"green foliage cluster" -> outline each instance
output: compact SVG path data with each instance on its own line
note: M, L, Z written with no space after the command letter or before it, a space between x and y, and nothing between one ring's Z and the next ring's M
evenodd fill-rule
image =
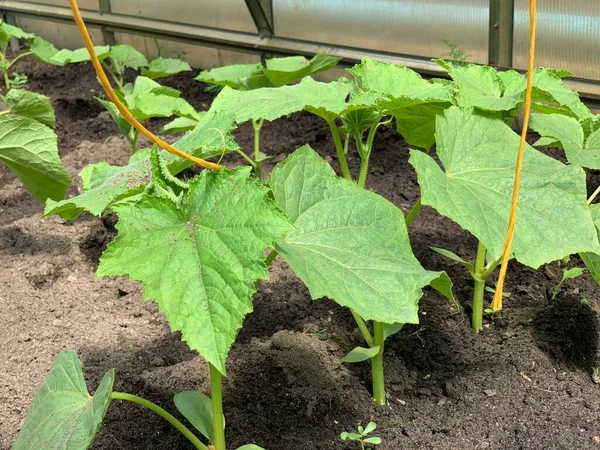
M118 214L117 236L100 259L97 276L126 276L143 284L144 297L157 303L173 331L179 331L188 345L208 362L211 378L211 397L195 391L175 395L175 407L216 450L225 450L221 379L226 373L226 357L248 313L259 282L268 277L268 267L278 254L294 271L315 300L326 297L350 309L366 345L351 350L342 360L349 363L371 362L374 401L382 405L386 403L383 363L385 341L408 324L418 324L418 301L429 286L457 305L447 273L425 269L412 252L407 229L423 205L430 206L474 235L478 239L477 258L470 262L448 249L431 249L464 266L474 281L472 327L481 330L486 282L498 266L507 225L519 137L510 127L524 102L525 76L513 71L499 72L489 67L438 60L451 79L425 79L408 68L368 59L348 70L348 76L325 84L309 76L335 66L338 59L319 55L309 61L302 57L271 59L262 64L238 65L201 72L199 80L223 87L208 111L196 112L177 92L152 80L171 72L163 58L154 65L124 45L97 49L118 87L123 102L141 122L152 117L178 116L164 131L185 131L175 146L199 158L219 157L230 152L242 153L250 165L200 174L189 180L177 176L190 163L156 148L136 151L126 166L91 165L82 170L83 193L68 199L61 199L70 181L56 166L53 179L44 181L43 192L54 186L55 195L47 195L45 214L75 220L84 210L98 216L109 211ZM525 150L522 185L512 257L532 268L579 253L591 274L600 281L599 209L588 196L584 168L597 168L600 148L600 121L561 81L567 72L539 69L534 75L534 115L531 126L542 136L537 145L564 147L567 165L528 145ZM75 353L61 352L45 382L38 392L14 448L88 448L112 399L131 401L151 409L177 427L196 448L208 449L187 427L163 409L139 397L112 391L114 372L108 372L93 396L89 395ZM417 175L422 196L408 215L381 196L366 189L369 162L378 128L393 125L413 148L409 160ZM309 146L300 147L275 166L269 179L261 179L260 162L264 160L258 137L261 125L299 111L317 115L328 124L337 153L342 177ZM5 96L7 122L27 120L50 131L53 120L44 99L26 91L12 90ZM252 122L256 131L253 158L244 153L231 133L244 122ZM35 195L43 178L30 176L35 167L31 159L17 167L9 155L5 160ZM376 426L371 423L357 433L343 433L341 438L375 446L381 439L367 436ZM135 150L137 137L112 104L103 102ZM86 60L86 55L78 50L58 52L52 59L66 63ZM353 147L361 161L359 174L352 174L346 160ZM122 83L125 67L143 71L131 85ZM565 273L561 282L582 273L577 270ZM26 142L20 144L27 151L40 154ZM9 129L3 139L19 137ZM253 443L240 449L259 449Z

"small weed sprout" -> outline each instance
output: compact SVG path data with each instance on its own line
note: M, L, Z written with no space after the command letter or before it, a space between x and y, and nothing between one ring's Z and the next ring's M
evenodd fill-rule
M443 43L448 47L448 53L444 56L446 56L452 61L456 63L463 64L467 64L469 59L471 55L466 54L464 50L461 49L457 43L443 39L442 38Z
M364 450L370 448L365 446L365 444L374 445L378 445L382 443L381 437L369 437L369 434L373 432L377 427L376 423L371 421L365 426L367 427L359 426L357 428L358 433L350 432L342 432L340 435L340 439L344 441L359 441L361 450Z

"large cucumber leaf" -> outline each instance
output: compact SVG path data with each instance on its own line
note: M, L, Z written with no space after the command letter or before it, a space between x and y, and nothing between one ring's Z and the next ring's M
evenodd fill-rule
M74 50L62 49L49 60L54 64L63 65L69 63L80 63L90 61L91 59L88 49L84 47L79 49ZM99 60L103 60L110 56L110 46L95 46L94 51Z
M248 91L236 90L226 86L215 99L211 107L213 111L228 111L234 114L236 123L243 123L250 120L257 120L262 119L271 121L292 113L310 107L310 111L323 117L336 117L347 109L346 99L354 87L349 80L342 79L329 83L323 83L315 81L308 76L297 85L274 88L261 88Z
M266 59L266 68L263 69L263 73L272 85L277 87L286 85L310 75L321 72L326 71L335 67L341 58L333 56L321 54L316 54L310 61L302 56L296 56Z
M40 37L36 37L30 41L30 49L34 57L39 60L48 64L59 65L63 64L57 62L52 59L59 51L53 44Z
M5 22L0 20L0 45L5 46L7 45L9 41L13 38L26 40L30 40L36 37L34 34L28 33L18 27L8 24Z
M395 117L397 129L409 144L428 149L434 144L435 116L451 105L451 95L453 86L445 80L425 80L417 73L406 67L366 58L360 63L349 70L360 82L364 91L379 94L382 98L376 102L379 110Z
M21 430L14 445L13 450L51 449L56 450L85 450L90 446L110 403L115 370L110 370L105 374L93 397L89 393L83 375L81 365L75 353L71 351L61 351L56 358L50 371L36 393Z
M235 64L203 71L195 78L195 80L215 85L228 86L234 89L242 89L243 87L244 80L256 74L261 71L262 67L261 63L254 63L252 64Z
M216 172L204 171L190 183L189 191L179 205L164 197L145 196L136 203L122 203L113 207L120 219L116 226L119 233L103 255L97 272L98 276L125 275L144 284L144 298L155 300L166 317L173 331L179 330L191 349L196 351L224 374L226 356L245 317L252 309L252 297L256 289L255 281L269 277L264 260L264 250L273 245L273 241L291 228L290 224L268 197L268 189L249 178L251 168L245 167L230 171L225 169Z
M519 136L500 120L475 113L472 109L450 107L437 121L437 151L443 170L431 156L416 150L411 151L410 163L415 167L422 193L422 204L431 206L469 231L485 245L492 261L500 257L508 224ZM516 226L513 244L513 252L518 261L533 268L574 253L591 251L597 253L600 247L586 199L585 173L580 167L564 165L526 145L524 156Z
M169 77L185 71L190 71L192 70L188 63L179 59L158 57L150 62L147 68L142 68L142 74L147 77L154 79Z
M273 172L271 186L276 202L294 224L295 229L275 243L276 249L307 286L313 298L329 297L344 306L350 307L364 318L389 323L418 323L417 304L422 294L422 288L446 274L424 270L412 253L402 212L382 197L336 176L331 167L306 145L295 152L284 162L277 165Z
M63 166L58 154L57 138L53 130L34 119L10 114L0 115L0 161L10 168L36 200L43 203L48 199L58 200L64 198L67 188L71 185L72 180Z
M40 94L26 90L13 88L3 97L8 110L12 113L28 117L50 127L54 128L55 124L55 114L49 98Z
M142 192L150 179L150 165L147 152L138 151L132 158L129 164L125 166L111 166L106 163L99 163L86 167L80 176L85 179L84 192L78 196L57 202L48 201L46 205L45 216L56 214L68 220L74 220L85 210L95 215L99 215L114 203ZM226 114L207 113L203 115L194 129L186 134L174 146L198 158L208 158L236 150L238 147L230 132L234 127L232 117ZM175 156L162 150L161 156L166 162L171 174L177 174L194 163Z
M127 45L116 45L111 47L110 52L110 58L124 67L128 67L136 70L149 65L148 61L143 54L131 46Z
M600 169L600 129L593 132L586 139L583 127L575 118L559 114L535 114L531 116L530 124L531 128L541 135L543 142L556 141L561 144L570 163L593 169Z

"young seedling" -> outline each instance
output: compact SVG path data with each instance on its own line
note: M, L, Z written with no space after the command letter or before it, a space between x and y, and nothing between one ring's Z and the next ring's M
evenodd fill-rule
M365 426L367 427L359 426L357 428L358 433L350 432L342 432L340 435L340 439L343 441L355 441L360 443L360 449L365 450L370 447L364 445L378 445L382 443L381 437L372 436L368 436L377 428L376 423L371 421Z
M62 65L52 59L59 51L49 42L31 33L26 33L22 29L0 20L0 69L2 73L4 81L4 86L7 92L12 87L21 87L25 85L27 81L27 75L14 73L11 81L9 72L13 65L21 59L30 55L46 63L58 65ZM12 39L19 39L26 47L19 52L10 60L8 54L9 44Z
M550 293L546 292L545 295L547 299L548 295L550 297L550 301L554 301L557 296L560 292L561 288L565 281L576 278L580 276L585 272L584 268L575 267L568 269L563 269L563 273L561 279L552 289Z
M470 57L472 56L467 54L462 48L461 50L460 46L456 43L442 38L442 42L446 45L448 49L448 53L447 55L452 62L460 64L467 64Z
M431 206L476 236L479 241L475 263L469 262L446 250L439 252L464 264L474 280L472 326L475 331L481 330L484 305L485 282L499 264L511 198L506 193L511 191L519 137L501 119L482 114L471 108L451 107L439 117L436 126L437 153L442 167L429 155L415 150L411 151L410 162L416 170L422 193L422 203ZM580 167L565 165L527 146L524 155L522 184L519 203L519 220L516 225L513 254L518 261L533 268L578 252L587 252L586 248L599 248L598 238L586 200L585 174ZM576 234L565 232L573 229L579 230Z
M336 66L340 58L326 55L317 55L310 60L300 56L267 59L264 67L260 64L236 64L201 72L196 80L201 81L213 86L228 87L235 90L246 91L263 88L272 88L284 86L300 80L311 75L331 69ZM253 158L240 150L239 154L253 167L257 176L261 177L261 165L269 157L260 151L260 132L265 119L258 114L250 118L254 132L254 147Z

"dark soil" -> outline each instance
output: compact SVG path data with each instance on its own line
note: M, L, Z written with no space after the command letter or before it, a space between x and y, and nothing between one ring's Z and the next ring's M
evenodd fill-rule
M408 326L390 340L385 353L388 406L376 407L369 398L370 369L367 364L345 365L339 359L361 341L348 312L328 300L312 301L305 287L285 264L277 260L271 270L271 280L263 283L254 301L255 311L249 315L231 352L224 387L228 442L231 449L252 441L270 450L356 450L359 446L339 441L339 433L374 419L383 450L560 449L600 449L600 389L591 378L592 369L598 365L598 304L600 289L588 274L565 283L563 293L553 302L545 300L544 291L558 282L562 268L556 263L536 271L514 264L509 273L505 311L477 335L470 330L468 316L472 282L464 269L431 251L428 246L444 247L473 260L477 243L466 231L425 207L410 229L415 254L427 269L448 270L463 308L459 312L435 292L427 290L421 302L421 324ZM113 217L101 219L85 214L72 225L56 217L40 220L41 209L6 169L0 167L0 449L8 449L16 437L34 393L60 349L75 349L82 360L89 386L93 390L107 369L116 368L116 390L142 395L173 411L172 396L181 390L198 389L209 392L207 367L169 328L154 303L143 301L140 286L125 279L96 279L93 275L102 251L115 234ZM57 116L57 130L63 160L73 176L86 164L102 160L123 165L130 155L127 144L117 135L117 129L93 97L100 92L91 66L81 65L58 68L23 60L16 69L28 73L30 89L52 96ZM191 445L163 420L138 406L114 401L92 449L188 449ZM376 139L368 186L407 212L418 197L416 176L407 161L406 143L392 130L383 130ZM308 114L297 114L264 126L261 149L279 161L300 145L309 144L338 169L327 125ZM188 73L166 81L200 109L207 108L212 98ZM252 148L252 128L243 125L235 135L244 149ZM589 176L594 187L600 182L596 173ZM358 158L350 158L351 169L357 170ZM582 265L575 256L569 265Z

